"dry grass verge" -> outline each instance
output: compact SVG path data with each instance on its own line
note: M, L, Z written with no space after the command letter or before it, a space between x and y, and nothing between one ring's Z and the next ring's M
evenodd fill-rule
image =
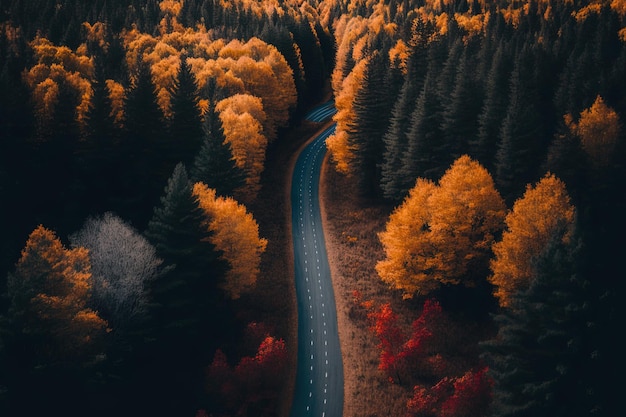
M326 158L321 185L322 213L327 248L336 301L345 380L344 395L344 417L368 417L401 416L406 415L406 403L410 393L406 387L391 384L378 368L378 341L369 329L367 321L354 313L353 293L356 289L361 293L363 300L370 300L377 304L389 303L407 325L416 317L416 310L409 307L399 294L392 291L380 280L374 268L377 261L382 259L382 248L376 234L383 230L392 207L373 204L359 198L354 191L356 187L354 179L337 173Z

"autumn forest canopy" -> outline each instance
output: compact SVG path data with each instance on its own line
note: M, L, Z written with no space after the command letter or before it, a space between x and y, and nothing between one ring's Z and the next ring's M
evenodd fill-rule
M376 304L354 291L351 320L366 322L379 355L376 371L403 393L403 412L414 417L605 416L617 405L620 350L614 339L622 309L626 188L626 0L261 0L6 0L0 8L0 415L281 416L288 412L296 347L291 332L297 320L283 291L293 285L287 264L277 274L268 258L291 259L263 233L288 234L264 209L287 213L285 191L272 177L290 175L277 156L298 148L292 132L317 129L301 120L306 111L332 95L336 130L327 140L328 162L337 175L350 180L363 207L374 205L386 208L385 228L372 237L380 249L367 255L378 260L370 278L385 284L388 296L402 300L415 319L402 318L389 304Z

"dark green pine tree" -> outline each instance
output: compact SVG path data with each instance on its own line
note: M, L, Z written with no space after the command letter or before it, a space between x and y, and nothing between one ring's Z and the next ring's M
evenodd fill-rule
M393 201L401 201L406 194L406 188L399 173L402 166L403 157L407 149L408 145L407 133L410 127L411 115L417 97L418 91L411 77L407 77L401 90L400 95L394 106L388 130L383 138L384 146L383 162L381 168L381 187L384 197Z
M589 298L588 283L578 273L580 250L579 239L573 239L569 242L553 241L534 264L535 274L529 288L515 296L511 307L504 310L494 318L499 327L498 336L481 344L482 356L489 368L489 372L494 381L493 400L489 417L552 417L589 416L598 410L598 396L593 387L596 382L594 357L595 343L592 337L593 318L589 310Z
M418 91L421 91L426 77L429 63L434 53L433 48L440 47L439 42L433 42L432 40L435 29L431 23L425 22L419 14L413 21L410 31L410 41L411 49L407 66L407 74L411 79Z
M411 115L410 125L407 135L408 146L402 160L402 166L399 172L404 195L415 185L416 178L423 177L437 181L449 166L449 156L444 155L445 147L441 130L441 106L440 99L435 82L436 72L435 61L431 61L425 83L419 96L415 107Z
M436 80L439 98L443 108L448 108L454 88L457 74L457 67L464 49L462 40L459 38L454 41L448 41L452 43L442 68L438 72L438 76Z
M85 186L84 179L79 175L77 155L80 147L80 130L76 117L76 107L79 102L79 92L66 82L59 82L59 91L58 100L54 108L53 117L40 133L42 138L46 138L39 147L38 152L33 154L34 158L38 158L37 165L39 180L37 184L41 187L38 193L38 198L49 201L44 210L40 210L40 221L44 224L54 224L56 229L61 233L72 231L80 227L81 219L86 216L84 202L84 192Z
M523 192L527 184L536 182L540 163L544 157L545 147L542 135L541 116L537 108L537 94L532 65L534 61L529 47L525 45L516 60L510 80L510 97L508 109L500 130L500 142L497 148L495 163L495 181L499 191L508 204L512 204Z
M567 185L568 192L577 207L583 207L583 197L588 196L589 185L588 181L589 167L587 156L581 147L579 138L573 135L569 127L565 126L565 122L561 122L557 132L548 148L546 158L541 170L543 172L549 172L553 173Z
M295 44L293 35L285 26L267 23L260 34L260 38L269 44L274 45L285 58L293 73L296 91L298 97L296 113L301 113L307 104L306 98L307 88L305 73L301 64L302 58L295 49Z
M355 96L353 106L356 118L354 124L348 126L349 136L349 144L353 147L355 156L354 163L355 171L358 176L358 183L359 191L363 196L372 197L379 197L383 195L380 189L380 172L384 148L383 137L387 129L392 101L386 90L384 81L387 62L383 53L376 50L371 55L364 75L362 84Z
M190 164L202 144L203 133L201 112L198 105L199 97L197 82L184 53L181 58L177 76L170 91L172 116L169 125L169 136L168 145L171 149L171 158L168 162L167 170L169 173L177 163L181 162L186 165Z
M128 219L139 228L144 228L146 223L146 215L158 200L159 193L169 174L165 169L164 161L168 156L165 138L166 127L163 114L158 104L156 90L152 78L149 64L142 61L138 65L132 84L125 101L125 130L121 144L119 164L121 183L119 210L123 213L122 217Z
M319 40L313 28L307 19L302 19L292 30L293 35L296 43L300 49L306 80L306 99L311 102L321 99L323 91L326 70L326 65Z
M481 112L478 117L478 135L476 141L470 144L471 154L487 169L491 172L495 156L495 151L499 138L501 125L506 115L508 104L509 83L511 68L505 51L506 47L502 41L493 56L490 70L487 77L485 99Z
M101 61L96 58L95 63L94 78L91 83L93 92L92 98L86 117L86 128L83 133L84 139L81 143L81 149L79 161L79 168L86 181L86 197L85 201L90 207L92 213L99 213L107 210L107 199L115 193L114 186L117 180L117 171L110 169L119 137L119 133L112 116L112 105L106 85L105 75Z
M469 143L476 137L478 129L477 119L482 103L482 95L473 78L470 68L474 66L469 57L468 47L466 47L461 54L457 65L454 86L451 92L450 98L442 113L442 124L441 128L446 146L451 162L469 151Z
M235 190L245 185L245 174L243 170L237 166L232 153L232 149L229 143L225 142L225 137L220 118L213 105L210 105L205 117L204 128L204 140L201 148L195 157L194 164L191 171L191 178L192 182L202 182L211 188L215 189L218 195L223 196L233 196Z
M178 164L167 184L159 206L155 210L145 235L154 246L159 257L163 259L169 270L150 283L149 290L152 303L149 310L152 322L148 335L154 341L146 347L145 360L156 362L145 364L154 367L153 374L148 375L153 404L156 415L175 415L187 410L189 414L195 412L202 389L203 369L210 361L208 356L216 347L214 341L220 338L229 322L229 315L224 311L223 300L216 286L223 277L226 267L215 248L210 242L204 215L192 193L192 185L183 164Z

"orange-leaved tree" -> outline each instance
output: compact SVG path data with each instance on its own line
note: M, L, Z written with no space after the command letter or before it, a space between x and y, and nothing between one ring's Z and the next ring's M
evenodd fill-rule
M474 286L486 275L492 245L497 234L503 229L506 210L504 202L495 188L490 174L479 163L464 155L454 162L437 184L425 179L418 179L415 186L401 205L391 214L385 230L378 234L387 257L375 266L381 279L395 288L402 290L407 299L417 293L425 295L445 284Z
M55 115L56 107L63 103L58 100L67 100L68 97L72 97L72 103L68 103L74 108L76 122L84 124L93 92L90 81L93 76L94 67L92 59L84 54L84 51L74 51L65 46L57 46L45 38L38 36L30 43L36 63L23 73L24 80L31 90L39 129L45 132ZM62 96L63 92L67 96Z
M250 200L254 199L260 188L260 177L264 167L265 157L268 141L263 131L263 127L266 117L261 99L247 94L236 94L220 101L216 106L224 130L225 142L230 144L236 164L246 174L246 183L242 190L243 198Z
M96 342L103 337L108 324L87 306L90 297L91 279L90 263L87 249L80 247L67 250L53 232L39 225L30 235L13 274L8 278L8 293L11 299L9 315L19 336L15 339L34 346L26 346L29 352L34 352L33 362L36 367L56 362L71 362L78 364L93 360L99 346Z
M618 142L620 135L621 126L618 114L611 108L605 104L601 96L598 95L595 101L591 107L582 111L578 123L572 121L571 116L567 115L565 119L572 133L579 137L583 150L588 154L593 165L597 167L603 167L608 165Z
M228 68L235 76L243 81L246 92L262 99L264 109L267 115L267 121L264 127L268 138L271 142L276 136L276 129L287 125L291 111L295 108L297 97L293 72L282 54L274 46L254 37L244 43L237 40L231 41L219 51L219 57L226 63Z
M509 306L512 297L515 293L528 287L533 275L533 265L552 241L557 239L566 244L571 240L575 225L575 208L571 203L564 183L552 174L548 173L533 187L528 185L526 191L522 197L515 202L512 211L505 217L506 227L501 240L493 245L493 251L495 256L490 265L493 274L487 279L496 287L495 294L501 306Z
M258 226L251 213L247 212L246 207L230 197L217 197L215 190L208 188L204 183L195 183L193 192L198 201L199 206L205 213L207 226L211 233L210 239L217 249L223 253L223 258L229 263L230 268L221 287L232 299L237 299L244 293L252 289L260 272L260 266L261 254L265 251L267 240L259 237Z
M346 174L350 172L350 165L354 157L354 150L350 146L348 136L349 126L354 124L355 119L355 115L353 107L353 101L362 83L365 70L367 66L367 59L362 59L343 80L341 90L336 93L335 105L338 112L332 118L337 123L336 132L326 140L326 145L331 155L333 161L338 172Z
M430 180L420 178L404 201L390 216L385 229L379 236L384 249L386 258L376 264L376 269L382 280L397 289L401 289L408 299L417 293L426 294L438 288L438 284L429 274L427 260L433 257L434 253L429 243L428 224L430 217L430 212L428 208L428 200L436 189L436 185Z

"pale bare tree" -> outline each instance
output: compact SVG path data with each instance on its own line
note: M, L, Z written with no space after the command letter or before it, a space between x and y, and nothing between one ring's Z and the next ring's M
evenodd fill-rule
M88 249L92 269L92 297L93 307L109 320L114 328L119 329L131 324L145 313L148 301L146 284L159 273L162 260L157 257L154 247L140 234L115 214L108 212L101 217L88 218L81 230L69 237L74 247L82 246Z

